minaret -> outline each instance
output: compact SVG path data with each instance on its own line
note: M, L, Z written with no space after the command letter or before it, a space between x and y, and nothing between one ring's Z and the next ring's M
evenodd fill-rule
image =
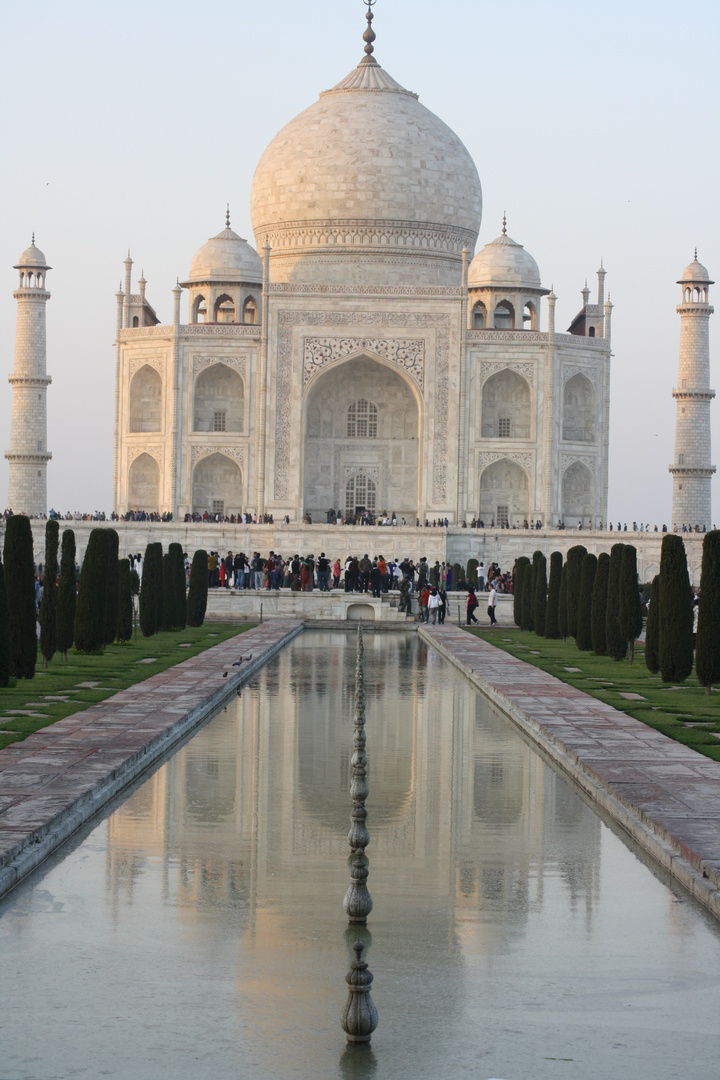
M19 270L19 287L13 294L18 303L14 373L8 378L13 387L10 449L5 455L9 462L8 507L15 513L37 516L47 513L47 463L52 456L47 450L47 411L46 392L51 379L46 373L46 303L51 294L45 289L45 272L50 269L43 253L35 246L34 233L31 246L24 252L15 268Z
M711 527L711 478L716 469L711 464L710 404L716 393L710 389L709 366L709 317L715 310L708 302L710 281L706 268L698 262L696 248L694 261L687 267L678 283L682 288L682 303L676 308L681 318L681 329L678 384L672 395L677 401L675 455L670 471L673 476L672 526L680 531L682 527L707 529Z

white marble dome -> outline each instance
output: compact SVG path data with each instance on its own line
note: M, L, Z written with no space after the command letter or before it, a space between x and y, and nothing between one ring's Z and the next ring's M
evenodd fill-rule
M504 289L542 289L539 269L534 259L522 246L503 232L499 237L485 246L474 258L469 266L468 281L469 288L492 287Z
M247 241L234 232L228 225L222 232L211 238L197 250L192 260L188 282L235 282L262 283L262 263L258 254Z
M678 283L684 284L688 283L701 284L713 284L709 277L709 273L703 264L699 263L696 252L694 260L684 270L681 278Z
M50 269L46 261L46 257L42 251L35 246L34 235L31 245L24 251L14 268L19 269Z
M330 264L350 255L357 264L358 255L368 255L377 266L371 277L383 276L382 260L398 263L397 255L415 258L415 278L440 280L450 264L452 281L459 284L458 271L463 246L474 247L481 220L482 199L479 175L467 149L450 128L386 73L372 58L366 58L351 74L283 128L266 149L256 169L252 190L252 220L257 244L272 244L273 278L278 281L277 259L288 263L286 280L299 279L308 271L310 281L333 276ZM320 270L319 255L331 255ZM389 275L402 273L396 265ZM419 268L426 262L426 274Z

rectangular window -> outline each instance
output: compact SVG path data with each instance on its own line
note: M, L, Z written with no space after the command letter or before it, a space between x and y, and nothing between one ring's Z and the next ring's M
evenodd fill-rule
M226 425L226 411L215 411L213 418L213 431L218 432L224 432L227 430Z
M688 380L684 379L682 381L681 387L683 390L687 388L687 381Z
M682 453L678 455L678 464L683 466L684 462L684 453L683 455Z
M38 452L42 452L42 440L37 440L36 445L37 450Z
M219 499L219 500L214 499L212 502L212 510L213 514L217 514L224 515L224 500Z
M498 423L498 437L510 437L510 418L499 418Z
M508 505L497 505L496 520L496 525L499 527L506 527L509 523L509 509Z

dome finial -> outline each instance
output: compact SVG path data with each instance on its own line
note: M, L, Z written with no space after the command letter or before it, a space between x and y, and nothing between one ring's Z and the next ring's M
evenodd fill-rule
M226 206L226 228L230 228L230 218L229 203L227 203Z
M504 210L503 214L502 225L502 235L507 235L506 220L506 214Z
M363 62L368 63L377 63L372 56L374 50L373 43L376 39L376 35L372 28L372 22L374 17L371 9L375 4L377 0L363 0L367 7L366 19L368 24L362 38L366 42L364 50L366 55Z
M694 261L698 261L697 252L697 247L695 247L694 252ZM33 236L34 238L34 233Z
M33 230L32 236L32 240L31 243L33 247L35 244L35 234ZM697 248L696 250L696 258L697 256Z

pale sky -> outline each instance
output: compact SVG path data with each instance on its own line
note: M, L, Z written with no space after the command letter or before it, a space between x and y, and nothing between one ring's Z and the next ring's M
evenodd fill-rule
M115 300L127 247L148 280L148 297L164 324L172 320L172 287L186 276L194 250L222 228L228 200L234 228L253 243L248 200L255 165L276 131L350 71L362 57L364 10L361 0L277 0L261 5L219 0L208 6L181 0L129 0L120 6L98 0L2 4L0 19L0 125L4 166L0 173L0 352L4 374L13 371L16 263L32 234L49 261L48 343L49 503L60 510L112 509ZM671 393L677 375L680 287L675 284L697 245L699 258L720 283L720 180L718 135L720 7L693 8L666 0L611 0L599 6L563 0L486 3L481 0L377 0L375 58L458 134L475 159L483 186L484 212L478 248L498 236L505 209L509 234L536 258L544 284L558 294L558 329L564 331L579 308L585 277L594 293L601 256L614 309L609 514L615 520L670 521L675 408ZM12 391L3 378L0 388L0 452L8 448ZM711 320L711 383L720 393L720 315ZM713 403L713 461L720 464L720 402ZM8 465L0 463L0 506L6 502ZM713 484L713 516L720 522L720 477Z

